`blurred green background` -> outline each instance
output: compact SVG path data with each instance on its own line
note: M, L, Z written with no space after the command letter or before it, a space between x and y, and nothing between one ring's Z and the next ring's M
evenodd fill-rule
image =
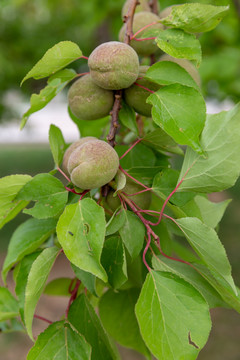
M6 94L10 91L15 91L25 95L27 100L32 92L38 92L45 85L45 80L36 81L28 80L20 90L19 85L24 76L37 61L41 58L45 51L56 43L63 40L70 40L76 42L86 56L100 43L110 40L117 40L118 32L122 24L121 15L121 10L124 0L15 0L0 0L0 120L9 121L16 116L12 107L6 104ZM203 48L203 62L199 70L202 78L202 89L206 98L211 99L238 101L240 96L240 1L217 0L213 1L198 0L193 2L210 3L214 5L230 5L229 13L215 30L200 36L200 40ZM214 326L208 345L198 358L204 360L240 360L240 345L239 341L240 327L240 316L233 311L217 309L213 314ZM42 172L49 172L53 167L53 162L48 145L0 145L0 177L16 173L26 173L33 175ZM233 275L238 285L240 285L240 238L240 180L236 185L221 196L234 198L227 210L220 227L219 234L228 254L233 267ZM17 225L22 222L24 215L19 215L16 219L5 226L0 232L0 254L4 254L10 237ZM15 336L3 335L0 346L5 343L9 347L13 346L17 348L25 337L16 338L18 342L12 343ZM161 0L161 9L174 4L185 3L185 1L179 1ZM85 70L86 65L81 60L72 66L80 72ZM5 346L6 354L3 360L16 359L16 354L12 357Z

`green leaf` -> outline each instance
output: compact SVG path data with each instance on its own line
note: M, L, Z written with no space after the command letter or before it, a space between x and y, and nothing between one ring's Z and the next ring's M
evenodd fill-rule
M116 175L115 177L115 181L117 186L116 190L114 194L117 194L117 191L121 190L125 187L126 183L126 177L124 173L122 171L118 170ZM115 195L114 195L112 196L117 196Z
M3 333L20 332L18 331L24 332L24 329L22 324L15 318L11 319L4 322L0 322L0 332Z
M60 180L49 174L38 174L23 187L18 194L16 199L24 200L28 200L37 201L34 207L30 209L25 209L24 212L30 215L39 219L44 219L55 216L62 212L68 199L68 193L63 185Z
M203 222L205 224L210 227L215 228L221 220L224 213L228 205L231 201L230 199L222 201L222 202L215 203L210 201L206 198L202 196L195 196L194 200L198 207L200 211Z
M105 225L106 225L104 212L103 208L97 205L95 201L89 198L86 198L74 204L67 206L61 216L57 225L57 236L65 254L71 263L83 270L91 273L106 282L107 278L106 272L100 263L100 259L105 236Z
M96 289L96 276L95 276L92 274L83 270L72 264L71 265L71 266L76 276L87 289L87 290L95 296L97 297L98 295Z
M240 112L240 104L237 104L233 109L227 112L224 111L213 115L208 115L205 126L202 133L200 142L206 156L206 158L201 157L190 149L188 147L184 160L180 175L179 180L185 178L179 189L183 190L187 190L207 193L221 191L234 185L240 173L240 163L239 159L240 147L240 128L239 124Z
M15 299L8 289L4 287L0 287L0 321L2 321L16 317L19 315L19 308L17 300Z
M125 253L123 245L120 236L115 235L105 239L104 246L101 258L101 262L106 271L108 277L108 281L111 286L116 289L120 287L124 283L126 282L127 278L127 270Z
M187 218L177 219L176 221L188 241L193 248L212 273L214 277L216 273L217 275L216 281L219 277L224 280L225 280L235 295L237 292L234 282L231 275L231 267L229 262L224 248L220 241L216 232L211 228L202 223L198 218Z
M127 210L123 210L123 212L125 220L124 224L119 230L119 232L123 242L127 249L132 259L136 258L142 249L144 241L145 232L145 228L143 224L136 215L132 212Z
M57 220L53 219L42 220L34 219L30 219L20 225L15 231L12 236L9 243L8 252L3 265L2 275L4 283L6 281L6 277L8 272L14 264L23 259L24 256L29 254L36 250L41 244L45 242L50 235L55 231Z
M19 300L19 310L21 317L21 318L24 323L24 313L25 295L25 291L30 270L33 263L39 255L40 253L39 251L28 255L23 258L19 265L19 269L18 273L16 277L16 284L15 291L17 296Z
M165 161L167 162L160 166L148 167L136 167L128 169L128 171L129 175L130 175L142 183L146 185L151 186L153 181L153 179L163 168L167 168L169 165L167 161Z
M59 252L59 248L51 247L52 248L47 248L43 250L33 263L29 273L26 287L25 296L24 316L26 329L29 336L33 341L32 328L32 323L36 306L41 295L44 289L44 287L52 267L54 263Z
M116 349L112 345L101 323L92 306L86 296L82 294L74 301L69 310L68 319L71 324L77 331L83 335L87 342L91 345L92 349L91 360L106 360L119 359Z
M101 298L99 304L99 309L100 317L103 323L104 327L111 336L120 344L125 347L134 349L142 353L149 359L149 352L144 343L141 337L138 324L135 316L134 309L136 303L139 295L139 290L133 288L126 291L120 291L117 293L112 290L108 290Z
M178 143L182 145L188 145L201 154L203 153L199 140L199 136L203 129L206 116L206 107L205 102L201 94L196 89L177 84L165 86L153 94L148 97L147 102L153 104L152 113L154 122L159 126Z
M106 225L106 236L108 236L114 234L119 231L120 228L124 225L125 219L125 215L122 209L121 211L117 210L116 210L116 211L113 215L109 221Z
M76 331L71 328L70 324L64 322L64 321L60 321L52 324L43 332L39 336L35 344L31 349L27 356L27 360L48 360L52 359L61 360L91 360L91 349L90 345L86 342L83 336Z
M23 129L30 115L40 110L46 106L58 93L62 91L67 84L76 77L76 72L71 69L64 69L49 78L46 87L41 90L39 94L32 94L30 101L30 108L24 114L21 122L20 129Z
M68 106L68 112L71 119L77 126L79 130L81 136L80 137L92 136L97 138L104 137L104 135L107 135L109 126L110 124L110 117L108 116L100 119L94 120L88 121L90 120L79 120L76 116L75 117Z
M193 33L207 32L215 28L226 14L230 6L214 6L207 4L198 4L185 4L172 7L170 15L164 18L159 21L164 25L176 28L180 28L188 32Z
M164 131L160 128L157 129L147 134L143 137L142 142L146 144L145 145L154 149L160 152L168 152L176 154L183 155L183 151L182 150L172 138Z
M156 175L153 182L152 188L155 193L159 195L164 199L166 199L169 194L175 189L179 175L179 172L173 169L166 169ZM170 200L171 202L172 203L178 206L182 206L183 205L189 201L194 197L194 193L184 192L174 193Z
M144 341L155 357L160 360L165 359L169 360L184 359L193 360L197 358L199 352L204 346L207 341L211 327L211 321L207 303L200 293L190 284L172 273L167 273L152 271L148 274L135 308L137 318Z
M52 124L51 125L49 131L49 141L51 150L56 167L59 167L61 164L63 157L66 145L61 130L56 126Z
M71 278L67 278L61 277L62 278L58 278L51 281L46 285L44 290L44 294L52 296L70 296L69 288L72 282L72 280Z
M154 166L156 162L156 157L153 151L144 145L140 143L141 144L138 144L123 158L120 161L121 166L125 169L133 168L141 166L141 167L148 166ZM129 148L129 146L125 145L117 145L115 148L120 158Z
M126 102L122 100L121 105L122 106L119 112L119 119L120 123L129 129L133 132L137 134L138 134L138 129L136 119L136 114L133 108L130 107Z
M181 262L168 259L162 256L157 257L153 257L152 261L153 269L165 272L170 272L178 276L188 282L194 287L201 293L208 303L210 308L221 307L226 307L226 304L218 293L199 273L192 267L188 265Z
M156 40L158 47L163 51L173 57L178 58L182 58L195 61L198 67L202 60L202 55L201 46L199 41L195 35L187 33L180 29L168 29L159 33L159 34Z
M0 179L0 229L8 222L12 220L23 208L27 206L28 202L24 201L15 200L16 195L20 190L27 182L31 180L31 176L27 175L10 175Z
M72 62L76 60L82 56L82 53L77 44L70 41L61 41L48 50L44 55L38 62L27 74L22 81L21 85L28 79L32 77L35 79L40 79L52 75L58 71L65 67Z
M149 79L151 81L160 85L169 85L178 83L179 84L195 88L196 90L200 90L198 86L189 73L181 66L171 61L162 61L156 63L149 68L145 76L145 78Z

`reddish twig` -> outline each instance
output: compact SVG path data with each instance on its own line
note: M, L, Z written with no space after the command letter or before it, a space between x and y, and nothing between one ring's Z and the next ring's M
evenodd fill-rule
M83 72L85 73L80 73L75 76L77 77L84 76L85 75L90 74L90 72Z
M120 160L126 156L138 143L142 141L142 139L139 139L135 141L133 145L131 145L131 147L119 158Z
M149 188L133 177L126 171L120 166L119 165L119 169L127 176L132 179L132 180L140 185L146 189L151 189Z
M82 58L88 60L88 57L87 57L83 55L79 58Z
M80 202L83 198L90 190L86 190L82 192L79 200Z
M75 286L71 293L71 296L69 300L67 308L65 312L65 316L66 318L68 317L68 313L71 305L76 298L77 296L78 289L81 283L81 282L78 278L75 285Z
M131 36L131 40L135 39L136 41L135 37L136 38L137 35L149 27L153 25L158 24L158 22L156 21L154 22L153 22L144 26L143 28L139 29L136 33Z
M58 167L57 170L69 181L67 182L71 182L70 178L61 170L62 169Z
M138 87L142 88L147 91L153 94L155 93L155 92L146 87L139 84L135 82L134 85L138 86Z
M149 191L152 191L152 188L147 188L149 189L145 189L138 192L132 194L128 194L124 192L122 192L123 194L129 197L141 194L142 193Z
M134 38L135 41L141 41L154 40L157 38L155 37L148 37L146 38Z
M34 318L39 319L46 322L50 324L54 323L53 322L44 317L34 314Z

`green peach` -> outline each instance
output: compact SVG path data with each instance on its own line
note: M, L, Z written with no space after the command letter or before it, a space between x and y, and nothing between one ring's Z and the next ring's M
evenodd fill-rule
M87 189L91 189L98 188L106 184L112 180L116 174L119 166L119 158L115 150L107 143L101 140L94 140L96 139L87 141L75 149L71 154L68 161L68 170L72 183L83 190Z
M137 13L134 15L133 24L133 33L135 33L141 29L145 26L154 22L155 22L159 21L159 17L155 14L151 12L144 11L142 12ZM138 54L144 56L148 56L154 53L158 50L158 47L154 39L152 40L137 41L133 39L132 41L131 39L130 45L135 49ZM124 24L121 29L119 35L119 40L124 42L124 38L126 30L126 24ZM158 23L148 27L146 30L155 30L153 29L161 30L163 29L163 25L159 23ZM136 37L137 39L140 38L144 38L144 31L141 31Z
M130 86L134 83L137 78L139 70L139 61L137 53L128 45L121 42L112 41L110 42L104 43L97 47L90 55L88 61L91 76L93 81L99 86L104 89L115 90L126 88Z
M89 137L80 138L80 139L70 145L65 152L62 163L62 167L64 172L69 176L68 169L68 161L70 156L75 149L80 146L86 142L90 140L93 141L93 140L97 140L97 138L89 136Z
M73 114L78 118L82 120L96 120L108 116L113 106L114 100L114 96L113 92L102 88L96 85L92 80L91 76L87 74L88 75L83 76L75 82L73 84L70 88L68 94L68 100L69 106Z
M152 105L146 103L146 99L148 98L151 93L143 88L142 88L137 85L133 84L133 85L124 91L124 98L127 104L133 108L138 114L148 117L151 117L151 113ZM136 82L140 85L153 91L157 91L161 86L152 82L148 80L141 77L144 77L149 67L147 66L140 66L139 78Z
M146 192L131 196L129 196L129 200L132 200L139 208L144 209L148 209L151 203L152 196L151 195L150 191ZM131 180L126 179L128 180L125 186L121 191L126 193L127 194L134 194L139 192L140 191L144 190L143 187L136 183ZM120 206L120 201L118 197L119 196L113 197L114 192L112 189L108 194L106 200L107 203L111 210L114 211Z
M167 7L160 12L159 15L159 16L161 19L169 16L171 12L173 5L168 7Z
M139 0L139 4L136 6L135 13L142 12L142 11L146 11L150 12L151 10L150 6L149 5L148 0ZM123 6L122 11L122 17L123 19L125 15L126 17L131 1L132 0L126 0Z
M185 69L197 84L200 88L201 86L201 79L198 71L196 68L189 60L185 59L174 58L167 54L165 54L160 57L159 61L169 61L177 63L179 65Z

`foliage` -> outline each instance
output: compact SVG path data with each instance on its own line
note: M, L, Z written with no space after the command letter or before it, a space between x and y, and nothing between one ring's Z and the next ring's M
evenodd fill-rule
M10 271L15 266L14 275L16 299L5 286L0 288L0 321L15 320L23 325L33 341L32 323L35 316L51 324L38 338L27 356L27 360L39 359L120 359L114 342L139 351L149 360L153 354L157 359L166 360L195 359L206 343L211 329L210 307L231 307L240 313L240 296L231 274L231 266L217 233L217 227L229 202L213 203L206 197L209 192L224 190L234 185L240 173L239 155L240 133L239 128L240 104L236 105L231 111L207 116L205 102L201 90L187 71L177 64L166 61L151 65L146 74L147 79L160 85L160 89L155 92L145 87L148 94L147 103L152 106L152 118L147 118L136 113L124 100L124 90L114 89L115 102L110 117L87 122L69 114L78 125L81 136L92 136L97 134L114 147L120 159L119 169L115 177L101 189L78 189L60 167L67 147L60 129L52 125L49 132L49 140L55 167L48 172L33 177L26 175L11 175L0 180L0 225L3 226L22 211L30 217L14 231L1 274L5 284ZM175 57L191 60L197 64L201 62L201 46L195 32L210 31L225 14L228 8L197 4L186 4L172 9L172 14L160 21L167 27L155 34L154 39L160 48ZM49 49L24 79L49 77L47 85L39 95L32 95L29 113L23 115L22 128L30 115L47 104L68 82L81 75L65 67L80 57L85 58L77 44L63 40ZM65 294L67 289L69 299L64 318L54 323L36 314L36 307L42 293L50 295ZM56 280L47 284L48 277L58 256L65 256L73 268L73 278ZM151 191L150 209L140 208L133 200L124 190L127 178L141 186L140 194ZM119 201L116 210L112 211L105 200L110 190ZM183 159L180 172L175 168L171 160L175 155ZM70 159L85 148L86 143L73 150ZM174 247L174 239L177 234L182 239L178 248ZM95 167L95 178L101 173L101 168ZM54 175L58 172L65 177L61 181ZM139 59L150 63L154 59Z

